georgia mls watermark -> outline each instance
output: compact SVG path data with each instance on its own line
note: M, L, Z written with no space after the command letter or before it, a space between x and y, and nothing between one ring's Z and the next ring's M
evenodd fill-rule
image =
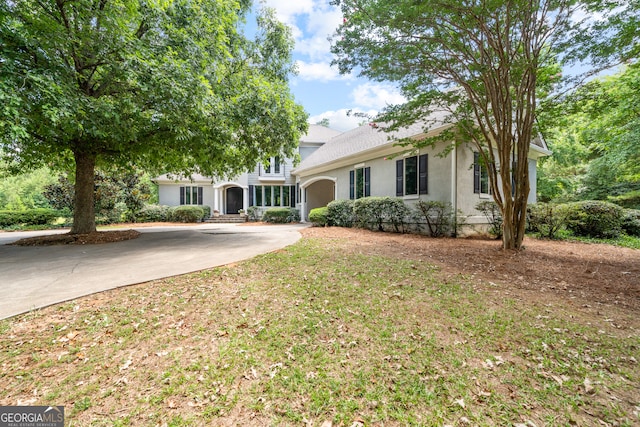
M64 427L64 406L0 406L0 427Z

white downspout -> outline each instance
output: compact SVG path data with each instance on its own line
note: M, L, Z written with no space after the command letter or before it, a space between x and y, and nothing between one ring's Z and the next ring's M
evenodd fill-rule
M457 214L458 216L457 199L457 178L458 174L457 167L457 144L454 143L454 146L451 154L452 158L451 173L451 204L456 220L454 227L454 234L456 238L458 234L457 224L458 222Z

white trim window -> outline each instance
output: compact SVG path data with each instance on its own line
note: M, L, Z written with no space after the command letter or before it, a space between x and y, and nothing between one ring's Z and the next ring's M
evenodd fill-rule
M417 196L423 194L428 194L428 154L410 156L396 161L396 197L411 196Z
M203 205L203 186L180 186L180 205Z
M474 193L483 196L489 196L491 193L489 174L487 166L483 164L482 159L479 152L474 152Z

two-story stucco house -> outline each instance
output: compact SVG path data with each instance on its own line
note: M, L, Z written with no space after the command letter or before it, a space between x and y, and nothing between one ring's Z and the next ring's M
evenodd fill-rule
M469 225L486 223L486 219L474 208L479 201L491 199L487 170L478 162L478 154L472 144L450 142L451 152L446 156L439 155L445 149L445 145L414 150L396 145L397 140L403 138L424 138L441 132L448 125L434 126L426 135L420 123L391 135L380 132L375 125L368 124L343 133L318 125L310 125L308 133L301 139L299 151L302 162L294 167L291 160L274 158L268 165L259 165L256 170L228 181L216 182L209 178L197 176L192 181L184 180L175 181L164 175L154 180L159 184L160 204L172 205L189 204L204 204L221 213L232 214L255 205L261 212L271 207L287 206L299 208L302 221L307 220L311 209L324 206L335 199L354 199L370 196L385 196L400 197L410 204L418 200L432 200L450 203L456 211L461 211ZM551 154L543 140L537 138L529 148L530 204L536 201L536 168L538 158Z
M215 180L209 177L195 175L190 178L178 178L167 175L163 175L154 179L159 188L159 204L172 206L183 205L206 205L211 207L212 213L216 211L221 214L237 214L242 210L246 211L251 206L257 206L261 212L272 207L296 207L300 204L296 185L297 179L291 173L294 167L294 159L274 157L267 163L258 165L255 170L227 180ZM340 132L321 125L309 125L308 131L301 139L298 149L299 158L303 161L324 144L332 138L340 134Z

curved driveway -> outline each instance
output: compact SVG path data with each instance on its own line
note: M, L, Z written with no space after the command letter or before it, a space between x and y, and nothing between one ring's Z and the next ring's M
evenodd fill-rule
M105 290L210 268L243 260L293 244L301 237L299 231L304 225L239 226L235 224L203 224L196 226L137 228L142 233L139 238L122 242L94 245L62 245L42 247L11 246L6 244L22 238L45 234L48 232L22 232L0 233L0 319L9 317L32 310Z

